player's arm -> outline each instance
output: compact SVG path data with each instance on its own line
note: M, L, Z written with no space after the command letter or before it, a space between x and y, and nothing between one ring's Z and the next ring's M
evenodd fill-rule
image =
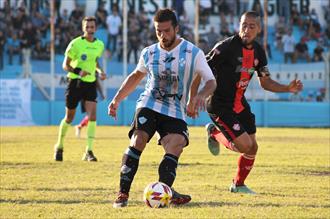
M117 92L115 96L110 103L108 107L108 114L111 116L116 118L116 111L118 107L120 102L125 98L133 91L134 91L137 86L144 77L145 77L146 73L144 73L138 70L136 70L130 74L125 80Z
M190 105L193 104L191 105L193 106L188 106L189 110L189 114L193 117L194 117L198 116L198 112L201 111L205 111L206 109L206 99L213 93L216 88L216 81L203 53L201 52L197 55L196 60L196 70L197 76L195 77L189 92L190 96ZM202 78L205 82L204 86L197 92L201 80Z
M197 94L198 90L201 80L201 76L197 74L196 74L192 82L191 89L190 87L189 94L189 98L187 106L187 115L193 118L197 117L196 116L193 101L192 101Z
M281 84L271 79L270 74L267 67L262 67L259 74L259 81L262 88L268 91L275 92L290 92L294 93L302 90L303 86L302 82L299 80L295 79L291 81L288 85Z
M101 80L105 80L106 78L106 74L102 69L97 59L96 62L96 70L99 75L99 77Z

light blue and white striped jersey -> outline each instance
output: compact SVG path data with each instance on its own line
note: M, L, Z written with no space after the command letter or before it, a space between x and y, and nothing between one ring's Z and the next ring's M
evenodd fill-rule
M189 90L195 73L200 74L203 80L206 81L214 79L213 74L206 61L204 53L197 47L188 41L181 38L181 42L169 52L161 48L159 42L143 49L140 56L140 59L135 71L139 71L147 74L147 81L144 92L142 93L137 101L136 109L144 107L148 108L165 115L176 118L181 119L185 121L186 107L187 101L189 97Z

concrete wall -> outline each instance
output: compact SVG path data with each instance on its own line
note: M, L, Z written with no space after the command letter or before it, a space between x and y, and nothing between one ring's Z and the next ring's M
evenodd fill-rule
M276 126L291 127L313 127L317 126L324 127L330 127L330 103L308 102L268 102L258 101L256 102L250 102L252 110L256 116L256 120L257 126L267 126L272 127ZM35 125L58 125L65 114L65 101L59 101L49 102L47 101L32 101L32 115ZM131 122L134 115L135 107L135 101L127 100L121 103L118 113L118 118L115 120L107 115L107 108L108 102L104 101L98 103L97 114L97 121L98 125L130 125ZM202 126L211 121L210 120L207 113L203 112L198 119L188 119L188 124L196 126ZM76 116L72 124L78 124L84 115L80 113L80 109L78 106Z

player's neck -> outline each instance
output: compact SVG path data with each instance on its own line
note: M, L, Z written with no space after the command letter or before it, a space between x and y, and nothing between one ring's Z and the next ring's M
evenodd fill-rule
M92 35L84 35L84 37L87 41L92 42L94 41L94 36Z

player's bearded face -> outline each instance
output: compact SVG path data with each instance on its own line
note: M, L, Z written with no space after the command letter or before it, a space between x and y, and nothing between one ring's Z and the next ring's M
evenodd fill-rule
M155 30L156 30L156 34L158 41L159 41L162 48L169 48L174 44L176 39L176 35L178 31L178 27L173 27L171 21L167 21L163 22L154 22Z
M243 16L241 19L240 24L240 28L239 35L244 45L251 45L252 43L260 32L260 24L257 20L256 18Z

